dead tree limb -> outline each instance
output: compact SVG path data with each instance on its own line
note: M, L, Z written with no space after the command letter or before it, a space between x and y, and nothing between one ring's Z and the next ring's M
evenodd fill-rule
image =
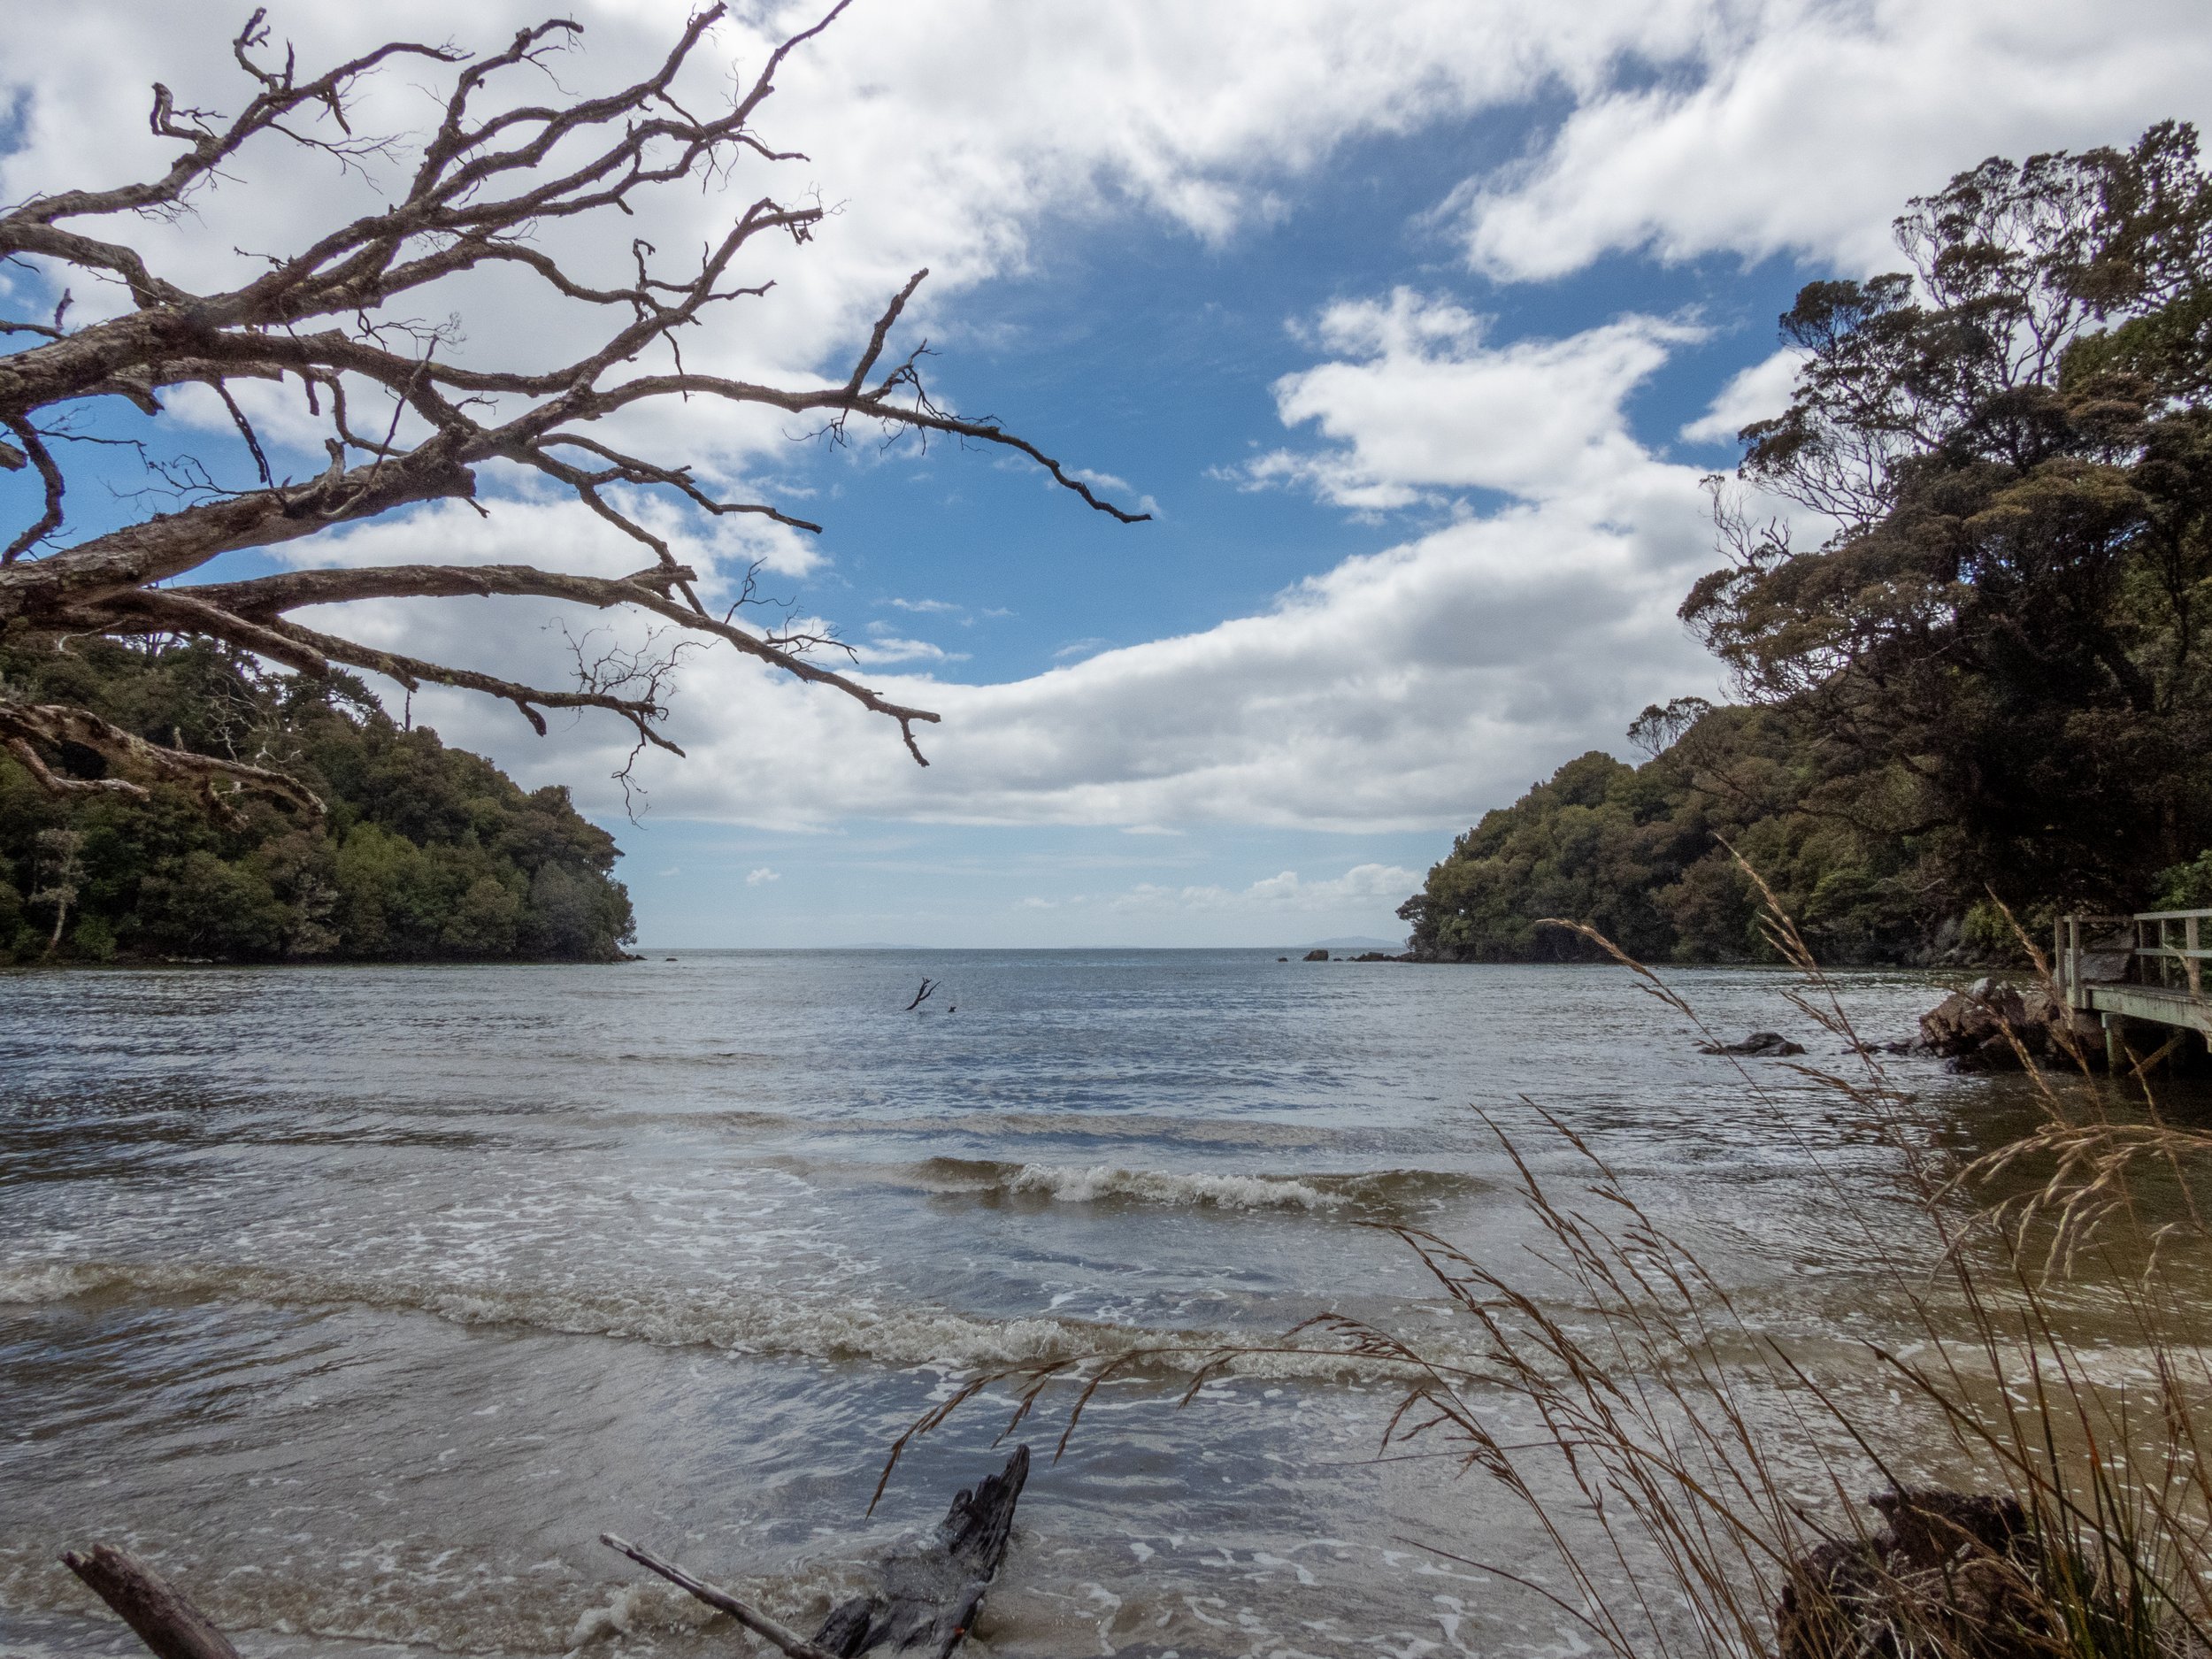
M50 321L0 317L0 467L39 479L38 503L14 534L0 526L0 644L56 649L83 634L204 637L319 679L346 666L505 699L542 730L540 707L602 709L662 748L664 675L641 698L588 685L564 695L487 673L398 657L288 619L297 606L469 593L642 611L894 719L917 762L916 725L938 719L806 658L830 641L746 626L737 605L713 612L661 528L655 501L709 518L752 515L811 534L819 525L718 486L684 459L641 453L631 411L674 400L774 411L841 443L855 419L886 434L995 447L1020 455L1095 511L1136 522L1031 439L938 404L923 381L919 346L884 370L888 342L926 270L892 296L844 373L791 386L688 369L681 345L733 306L767 303L770 284L740 277L757 238L813 240L826 210L764 191L678 263L614 224L656 195L800 158L768 144L755 122L785 58L846 9L840 0L819 22L776 47L720 108L693 115L674 88L726 10L711 4L688 20L657 67L628 87L541 103L509 91L583 33L559 19L525 30L480 59L449 48L393 42L314 76L273 49L258 10L233 42L250 96L227 121L153 88L152 130L184 147L160 177L104 189L56 188L0 211L0 262L61 296ZM437 502L478 502L484 471L533 473L651 554L648 569L615 582L527 566L339 566L196 585L194 576L221 554L278 547ZM389 188L382 211L301 233L304 245L261 258L236 287L195 291L132 242L133 227L187 212L197 193L242 186L280 145L380 175ZM88 450L73 411L104 398L155 417L183 386L212 391L237 436L224 453L147 463L174 509L70 541L71 458ZM538 331L541 360L503 365L465 359L466 321L423 323L450 304L438 285L495 269L537 285L561 322ZM426 132L358 135L348 116L365 78L399 61L446 80ZM234 395L245 383L297 387L320 434L320 454L288 473L277 428ZM69 737L123 772L198 773L226 787L287 791L182 750L159 763L94 726ZM43 731L51 717L17 707L0 686L9 750L34 752L33 778L64 793L80 780ZM539 245L544 232L570 221L612 234L565 245L627 250L620 274L589 273ZM70 327L65 278L118 284L132 303L119 314Z
M102 1543L85 1555L65 1553L61 1561L115 1611L159 1659L241 1659L237 1651L211 1621L173 1586L134 1555Z
M764 1613L715 1586L613 1534L601 1534L601 1542L735 1619L741 1625L767 1640L795 1659L839 1659L835 1655L812 1643Z

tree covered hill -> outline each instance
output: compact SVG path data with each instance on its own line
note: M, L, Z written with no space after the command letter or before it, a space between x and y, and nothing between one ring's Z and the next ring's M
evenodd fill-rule
M252 794L213 801L180 785L155 783L142 799L117 793L56 799L0 749L0 961L195 958L245 961L616 960L634 933L629 896L611 873L618 852L611 835L579 817L560 787L526 794L481 757L447 748L428 728L403 729L384 713L360 681L341 672L323 680L264 671L248 656L203 642L134 647L91 639L59 653L0 652L0 682L27 701L77 703L150 741L280 769L313 791L327 810L319 821ZM63 757L82 777L101 776L101 759L88 751Z
M1595 749L1569 762L1510 806L1488 812L1431 872L1425 887L1399 911L1412 925L1415 954L1440 961L1582 960L1592 949L1574 934L1538 926L1547 917L1587 921L1636 956L1651 960L1740 960L1763 955L1757 893L1727 849L1734 846L1767 879L1828 962L1909 960L1959 946L1963 930L1980 946L1996 918L1986 910L1935 914L1909 845L1864 833L1846 820L1800 810L1810 783L1810 759L1781 720L1766 710L1675 705L1680 737L1640 767Z
M1717 838L1724 835L1771 882L1832 960L1916 959L2003 948L1997 900L2032 923L2064 909L2117 910L2212 899L2212 191L2193 127L2165 122L2128 149L1989 160L1910 206L1895 228L1909 272L1806 285L1780 326L1801 366L1786 413L1744 429L1743 483L1801 509L1824 538L1807 544L1724 480L1713 480L1721 567L1694 585L1680 614L1724 664L1745 707L1647 711L1655 758L1640 769L1588 754L1461 839L1404 910L1425 954L1476 959L1581 953L1574 940L1532 928L1547 914L1593 921L1629 949L1660 957L1760 956L1747 885Z

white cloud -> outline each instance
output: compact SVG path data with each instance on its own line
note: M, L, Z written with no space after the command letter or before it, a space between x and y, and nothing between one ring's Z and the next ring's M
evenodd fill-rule
M818 824L856 813L952 821L1163 825L1233 822L1363 828L1462 826L1594 741L1617 743L1625 711L1684 691L1710 691L1717 673L1672 616L1682 590L1712 558L1697 469L1659 462L1628 434L1620 403L1662 358L1678 327L1632 318L1557 341L1488 349L1472 319L1400 296L1333 313L1326 339L1367 355L1299 375L1297 410L1341 442L1332 464L1345 492L1382 484L1417 490L1484 483L1514 497L1487 517L1470 516L1293 586L1268 610L1192 634L1111 649L1013 683L966 686L915 675L871 677L887 695L944 715L918 733L933 764L915 768L887 724L833 694L798 686L731 650L704 649L687 659L671 732L690 760L649 755L639 766L657 811L766 825ZM580 720L549 746L518 742L514 724L477 701L428 693L415 699L416 716L529 773L574 780L586 801L611 803L588 780L619 765L629 744L614 724ZM414 654L497 668L471 654L496 648L462 603L363 608L379 641L403 630ZM874 624L863 661L947 665L950 655ZM434 521L480 538L491 533L442 509ZM355 531L346 542L407 535L404 525ZM1557 454L1520 434L1547 434ZM1403 428L1402 449L1377 434Z
M781 879L780 873L771 866L757 866L749 871L744 879L748 886L757 887L776 882Z
M964 608L949 602L933 599L910 600L900 597L894 597L886 602L895 608L917 614L960 614Z
M1059 216L1127 215L1210 239L1285 210L1312 168L1343 142L1543 98L1566 113L1520 167L1472 177L1447 207L1477 267L1513 279L1558 275L1609 251L1801 253L1859 268L1892 264L1886 226L1902 199L1988 153L2124 139L2160 115L2212 116L2212 15L2196 0L1496 0L1350 7L1337 0L1137 0L1087 9L1001 0L866 1L783 73L767 134L812 157L772 175L787 194L819 182L841 210L810 249L763 250L776 292L686 352L696 366L759 375L836 373L885 296L922 264L936 273L912 311L912 337L958 326L964 288L1025 268L1037 229ZM1554 340L1499 340L1466 309L1404 292L1336 305L1317 325L1325 359L1277 386L1282 419L1318 436L1265 458L1256 473L1370 511L1482 489L1507 503L1313 577L1260 612L989 687L886 674L876 684L947 716L920 733L936 764L915 769L883 721L721 649L689 659L674 730L693 760L646 759L657 810L763 823L812 823L849 814L1159 826L1211 820L1361 826L1463 824L1653 698L1709 687L1713 672L1671 615L1686 579L1709 560L1694 469L1664 465L1633 439L1621 403L1694 331L1680 320L1627 316ZM234 108L241 79L201 9L122 0L42 13L35 46L0 60L0 90L21 141L0 163L0 196L157 173L174 146L145 132L146 86L161 78L186 102ZM379 204L358 180L250 155L178 226L132 225L161 269L191 283L231 280L310 227ZM450 505L287 549L291 559L525 559L614 574L643 553L574 506L534 496L475 514ZM461 22L436 0L393 0L377 8L304 7L278 17L311 65L396 34L493 45L536 13L515 0L486 0ZM581 718L540 744L496 706L426 693L416 712L535 777L590 781L627 749L612 723ZM691 404L632 422L640 441L745 489L771 489L789 425ZM361 608L350 624L380 644L503 672L558 661L557 640L486 635L481 602ZM470 316L466 356L530 360L565 338L567 309L507 276L424 299ZM748 559L798 575L828 556L812 539L756 521L703 521L643 507L723 596ZM564 86L604 87L658 54L688 11L686 0L593 0L587 53L557 65ZM676 192L626 227L669 249L694 247L772 177L743 168L726 191ZM365 132L422 125L424 74L382 75L361 111ZM1773 359L1725 388L1684 437L1707 442L1777 388ZM730 63L758 63L760 33L729 23L683 96L713 98ZM947 667L956 656L886 630L860 643L869 667ZM627 252L553 230L554 245L589 271ZM305 436L286 393L250 387L256 415ZM221 418L187 395L179 419Z
M1553 137L1528 163L1498 176L1470 180L1458 196L1470 256L1478 267L1509 279L1544 278L1571 273L1610 250L1647 249L1672 259L1722 250L1754 258L1785 250L1862 272L1898 266L1887 227L1902 202L1988 156L2126 142L2155 119L2212 117L2212 13L2196 0L1866 0L1841 6L1817 0L1757 0L1707 8L1694 56L1655 83L1611 85L1579 97Z
M870 623L867 628L867 640L849 643L853 659L865 666L885 666L909 662L951 663L967 660L967 653L950 652L931 642L900 636L880 623Z
M1563 340L1521 340L1496 348L1486 343L1486 323L1455 305L1400 288L1386 302L1343 302L1324 313L1317 331L1325 346L1351 356L1281 378L1273 389L1286 425L1313 424L1340 447L1317 455L1278 450L1250 465L1247 474L1256 482L1292 480L1309 483L1325 499L1354 508L1388 509L1409 505L1433 488L1486 489L1543 500L1644 464L1644 453L1627 431L1621 403L1632 390L1665 361L1669 346L1703 337L1699 328L1646 317L1629 317Z
M1788 407L1797 374L1804 360L1801 352L1787 348L1735 374L1715 396L1703 417L1681 427L1679 436L1693 442L1733 444L1740 429L1753 422L1780 416Z

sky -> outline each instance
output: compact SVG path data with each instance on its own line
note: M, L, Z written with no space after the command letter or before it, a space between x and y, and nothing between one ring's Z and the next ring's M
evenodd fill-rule
M1673 612L1714 554L1701 478L1733 466L1738 427L1785 406L1793 370L1774 324L1803 281L1898 268L1888 225L1907 202L1987 156L2127 142L2154 119L2212 116L2212 8L2173 0L1916 0L1913 4L1757 0L1401 0L1388 8L1319 0L860 0L787 65L758 126L805 157L671 196L636 227L664 247L695 246L758 194L817 195L833 211L810 246L764 251L755 273L777 283L685 349L695 367L839 381L889 294L929 267L893 349L919 346L938 401L999 418L1152 521L1115 524L1005 453L862 436L841 448L780 421L688 405L641 420L628 435L826 526L819 537L641 506L720 593L758 558L766 591L849 641L866 684L942 714L915 767L888 722L722 649L687 657L669 731L689 757L648 757L634 803L611 779L629 744L611 718L560 719L540 739L505 706L438 691L389 703L535 786L558 782L619 840L644 946L1248 946L1404 933L1394 912L1458 833L1590 748L1634 758L1624 728L1647 703L1726 688ZM174 147L146 132L149 83L217 111L241 101L231 7L112 1L47 14L0 66L0 197L152 175ZM487 477L488 518L450 503L211 566L206 576L357 559L522 560L614 575L638 565L637 549L527 480ZM254 256L374 206L378 179L340 175L276 144L249 154L184 222L130 227L165 270L208 287L242 280ZM556 611L515 601L363 604L329 623L415 655L546 681L566 651ZM538 13L502 0L467 8L391 0L377 8L275 4L269 21L309 68L395 36L493 49ZM618 84L667 49L687 6L630 0L574 10L585 33L553 73L572 93ZM450 294L472 362L534 363L578 320L540 290L490 280ZM710 101L816 12L741 5L710 34L684 96ZM227 418L188 392L146 427L111 430L224 464ZM415 65L365 88L357 127L419 133L433 76ZM299 471L320 465L319 432L275 390L250 408ZM127 478L79 494L81 529L134 512ZM550 243L584 269L627 257L626 239ZM51 305L47 273L0 276L14 305ZM0 516L35 517L27 479L0 473ZM81 319L113 298L78 292Z

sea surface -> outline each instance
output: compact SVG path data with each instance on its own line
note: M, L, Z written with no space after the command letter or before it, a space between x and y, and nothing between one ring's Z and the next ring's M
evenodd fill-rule
M996 1387L910 1444L871 1514L888 1451L906 1427L980 1369L1171 1346L1096 1395L1056 1461L1069 1394L1048 1389L1018 1433L1038 1454L1010 1554L978 1635L987 1655L1575 1653L1580 1640L1542 1601L1470 1562L1546 1571L1527 1519L1489 1480L1448 1458L1377 1455L1400 1387L1392 1376L1290 1352L1250 1356L1182 1396L1200 1353L1271 1345L1314 1314L1347 1314L1447 1357L1480 1343L1391 1225L1429 1231L1502 1271L1553 1286L1505 1140L1546 1183L1580 1187L1577 1136L1703 1259L1747 1321L1880 1404L1865 1345L1906 1328L1867 1259L1870 1226L1894 1243L1918 1224L1896 1152L1846 1098L1787 1063L1701 1056L1690 1024L1617 969L1282 963L1273 952L687 952L619 966L24 972L0 975L0 1652L81 1655L136 1652L55 1558L98 1540L138 1550L186 1586L250 1655L729 1653L736 1636L596 1543L618 1532L810 1626L880 1549L927 1531L955 1489L998 1464L1012 1394ZM1715 1031L1779 1030L1807 1045L1806 1066L1852 1073L1860 1058L1790 1002L1787 973L1699 969L1669 976ZM1993 1148L2031 1121L2019 1083L1887 1062L1931 1145ZM1870 1042L1905 1037L1940 989L1924 974L1862 972L1839 980L1842 1005ZM1900 1467L1921 1455L1899 1412Z

